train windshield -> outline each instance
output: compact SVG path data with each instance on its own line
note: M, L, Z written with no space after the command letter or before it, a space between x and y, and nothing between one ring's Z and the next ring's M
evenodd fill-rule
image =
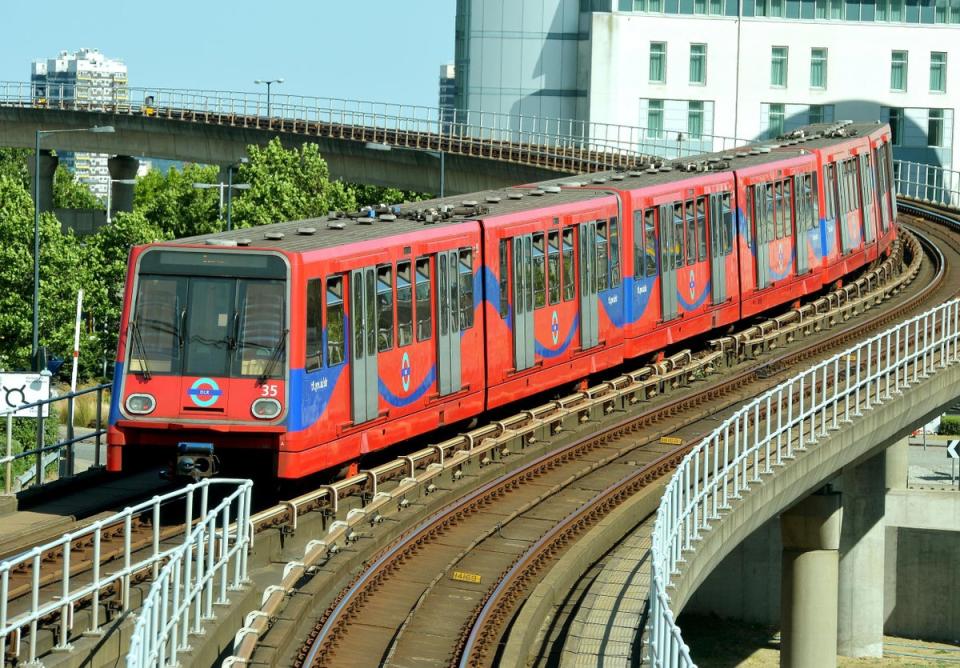
M203 276L140 275L135 314L129 326L130 371L146 374L172 374L194 376L280 378L285 365L285 283L281 280Z

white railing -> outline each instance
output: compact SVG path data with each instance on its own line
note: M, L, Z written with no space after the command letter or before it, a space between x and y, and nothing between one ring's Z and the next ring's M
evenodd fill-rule
M175 561L185 567L172 580L166 575L167 591L172 590L177 610L189 602L190 607L180 618L195 622L209 614L215 578L220 577L218 600L222 597L232 562L234 586L246 577L246 547L250 542L249 518L252 483L248 480L208 479L146 501L0 563L0 666L9 655L21 658L24 631L27 636L26 662L36 662L38 633L41 620L58 615L55 649L68 650L76 605L87 601L90 611L89 633L100 632L101 593L109 586L116 592L124 610L130 609L132 579L145 572L155 582L144 604L156 620L159 576L164 563ZM188 532L168 536L163 522L178 520L193 528ZM220 504L210 511L210 489L227 486L227 492ZM59 571L45 577L43 569L50 559L59 560ZM161 600L158 608L166 614L168 607Z
M668 484L657 512L652 545L652 588L650 600L649 659L653 666L675 668L695 665L674 618L667 591L678 571L685 551L694 549L703 532L740 496L782 464L854 418L892 398L892 394L960 360L960 300L950 301L877 335L817 365L747 403L709 435L687 455Z
M946 169L928 164L894 160L894 174L897 196L910 198L945 206L956 208L960 203L960 172Z
M655 155L670 158L731 149L744 144L746 140L718 135L703 134L692 138L683 133L661 131L653 134L644 127L525 115L450 109L367 101L273 93L268 100L264 93L157 88L119 87L109 90L76 84L33 84L29 82L0 82L0 105L152 115L176 118L187 111L213 123L223 123L222 117L250 117L293 121L292 128L296 132L298 124L321 124L338 128L337 137L345 134L342 128L371 128L386 132L445 138L501 141L565 153L585 149L624 155Z
M241 486L198 522L181 545L172 551L144 601L131 641L126 661L128 668L177 666L179 653L187 648L190 633L202 633L202 621L214 618L213 605L228 603L227 589L238 590L247 580L247 554L250 541L250 496L252 481L232 481ZM236 510L231 515L231 507L235 502Z

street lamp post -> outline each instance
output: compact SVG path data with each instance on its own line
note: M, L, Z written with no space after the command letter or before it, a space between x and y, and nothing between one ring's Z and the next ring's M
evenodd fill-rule
M250 188L250 183L233 184L233 171L237 164L229 164L227 172L228 177L227 190L227 231L232 230L232 191L235 189L245 190ZM240 159L239 164L246 164L249 160L245 157Z
M266 85L267 89L267 116L269 120L271 113L270 95L271 97L271 84L282 84L285 80L282 78L278 78L276 79L266 80L262 80L258 79L253 83L260 85Z
M228 179L229 183L203 183L197 182L193 183L193 187L199 189L213 189L215 188L219 190L219 197L218 220L222 220L224 204L224 197L226 192L227 204L227 230L232 229L231 213L232 197L232 190L247 190L251 187L249 183L232 184L232 165L228 170Z
M441 198L445 197L445 153L442 151L437 151L408 147L396 147L400 150L408 150L423 153L435 158L439 159L439 169L440 173L439 184L439 195ZM386 143L366 143L364 147L371 150L386 151L390 151L394 149L393 145Z
M134 185L136 183L136 179L109 179L106 206L106 223L110 224L112 220L111 212L112 206L112 185L115 183L130 185Z
M114 126L94 126L90 128L51 130L36 130L34 184L35 207L34 226L34 267L32 345L31 351L32 363L35 371L40 371L39 348L39 303L40 281L39 275L40 259L40 236L39 232L40 218L40 156L41 138L47 135L77 132L108 133L115 133Z

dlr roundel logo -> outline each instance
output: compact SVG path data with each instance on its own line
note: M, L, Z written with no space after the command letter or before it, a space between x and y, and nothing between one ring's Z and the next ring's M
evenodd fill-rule
M199 407L209 407L215 404L221 395L222 391L214 379L204 377L196 380L188 390L188 394L195 405Z

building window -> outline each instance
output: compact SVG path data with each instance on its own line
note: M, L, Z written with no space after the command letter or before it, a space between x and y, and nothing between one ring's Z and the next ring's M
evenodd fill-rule
M827 14L826 10L827 4L827 0L815 0L815 18L820 19L825 19Z
M830 0L830 18L837 20L843 19L843 0Z
M694 0L694 14L698 15L702 15L707 13L707 0Z
M946 86L946 78L947 56L946 52L931 52L930 61L930 91L944 93Z
M808 113L808 122L811 124L825 123L824 114L824 105L810 105Z
M724 13L723 4L723 0L710 0L710 13L713 15L721 15Z
M690 139L699 139L702 137L703 129L704 106L702 101L690 101L688 104L688 122L687 131Z
M894 145L900 145L902 138L902 126L904 114L902 108L890 108L888 111L888 122L891 128L891 143Z
M928 119L928 136L927 145L931 147L940 147L943 142L944 114L942 109L930 109Z
M785 108L784 104L769 104L769 117L768 134L771 139L782 134L784 125L785 115Z
M654 83L665 83L666 69L665 71L666 51L666 43L662 42L650 42L649 82Z
M788 48L783 46L773 46L771 53L771 86L778 87L785 87L787 83Z
M648 100L647 128L647 137L653 139L659 139L663 137L663 100Z
M690 44L689 80L691 84L697 84L704 85L706 82L706 64L707 44Z
M821 89L826 88L827 76L827 48L811 48L810 79L810 88Z
M893 91L907 91L907 51L893 51L891 58L891 69L890 86Z

